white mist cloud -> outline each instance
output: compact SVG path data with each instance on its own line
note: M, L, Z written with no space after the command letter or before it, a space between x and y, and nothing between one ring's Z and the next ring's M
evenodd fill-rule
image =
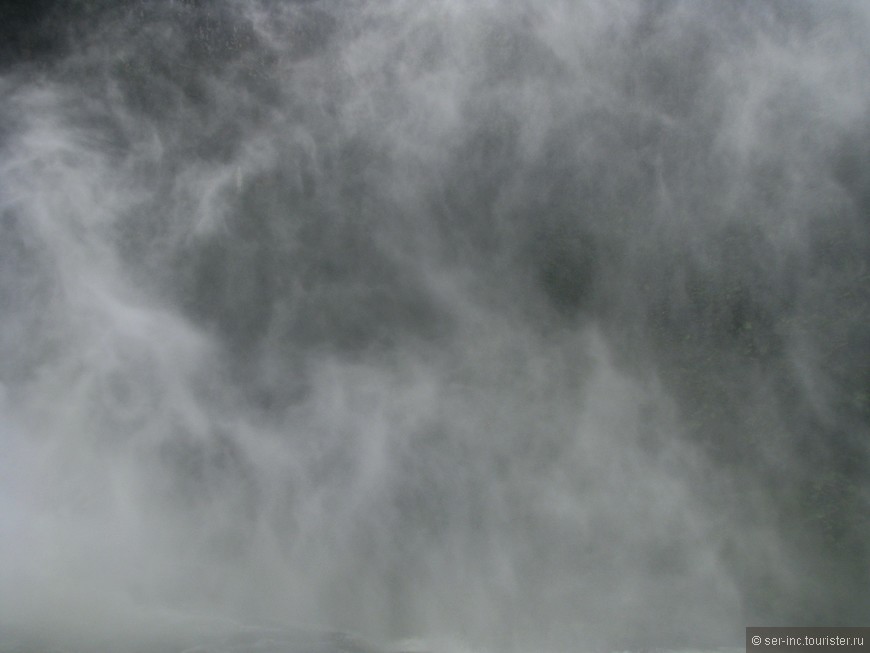
M559 650L722 645L739 640L746 623L862 614L853 579L869 560L860 525L845 526L866 504L866 384L858 361L865 351L866 195L859 136L867 134L865 10L855 3L834 9L766 3L608 2L245 2L186 3L98 6L85 24L58 12L70 40L39 60L10 63L2 71L0 163L0 380L5 390L0 436L0 583L0 625L75 650L101 645L134 650L159 628L194 646L203 632L239 628L241 622L355 631L383 641L415 635L455 649ZM817 478L850 499L826 503ZM833 544L805 515L840 529Z

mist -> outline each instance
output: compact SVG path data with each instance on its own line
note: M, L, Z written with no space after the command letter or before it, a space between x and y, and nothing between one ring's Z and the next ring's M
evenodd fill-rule
M416 637L431 651L584 651L740 647L748 625L870 625L870 222L870 12L862 2L773 1L275 0L96 2L41 3L8 17L0 70L0 635L65 651L181 651L203 634L242 625L358 635L381 646Z

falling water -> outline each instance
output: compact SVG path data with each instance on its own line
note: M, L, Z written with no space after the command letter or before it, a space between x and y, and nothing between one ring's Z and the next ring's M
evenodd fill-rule
M408 637L435 651L560 651L741 646L745 625L866 625L870 609L870 329L870 11L860 2L565 0L70 1L7 12L0 66L0 650L127 651L351 651L367 647L348 632L385 646Z

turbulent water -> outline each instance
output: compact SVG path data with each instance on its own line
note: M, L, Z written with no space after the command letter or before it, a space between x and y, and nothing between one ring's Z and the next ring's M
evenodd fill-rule
M245 0L68 1L3 10L0 89L0 651L358 651L369 645L331 633L351 632L384 646L409 637L436 651L560 651L741 646L745 625L870 625L870 536L870 12L863 2L602 0Z

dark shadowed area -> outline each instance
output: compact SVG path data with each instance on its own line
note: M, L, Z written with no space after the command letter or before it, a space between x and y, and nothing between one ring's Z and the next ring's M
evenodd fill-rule
M6 4L0 16L0 652L362 653L414 645L435 653L596 651L741 647L745 625L870 625L870 4L792 0L307 0L73 0Z

